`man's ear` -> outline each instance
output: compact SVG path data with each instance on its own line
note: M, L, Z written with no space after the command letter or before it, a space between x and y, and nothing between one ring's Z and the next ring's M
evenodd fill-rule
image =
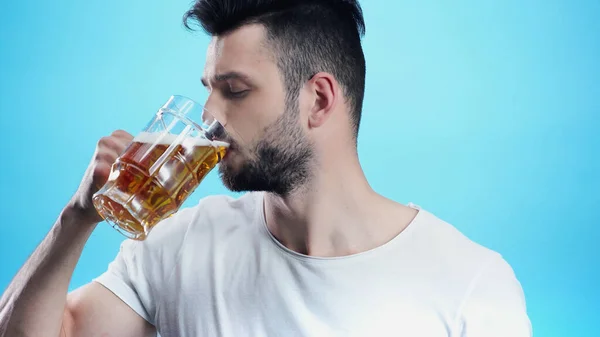
M319 127L324 124L334 110L340 95L340 89L339 85L335 79L331 74L324 72L320 72L315 74L308 83L310 86L310 90L313 94L313 99L312 106L309 113L309 127Z

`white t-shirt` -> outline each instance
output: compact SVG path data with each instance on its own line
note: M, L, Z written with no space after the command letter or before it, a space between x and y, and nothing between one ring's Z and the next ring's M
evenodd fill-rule
M117 257L109 266L107 271L95 280L111 290L141 316L156 327L162 337L262 336L314 336L487 337L530 337L532 333L521 286L510 267L500 255L471 241L452 226L413 204L408 205L419 210L418 215L405 230L386 244L365 252L345 257L323 258L306 256L287 249L274 238L266 227L262 205L263 193L252 192L237 199L226 196L204 197L196 207L183 209L157 226L145 241L125 240Z

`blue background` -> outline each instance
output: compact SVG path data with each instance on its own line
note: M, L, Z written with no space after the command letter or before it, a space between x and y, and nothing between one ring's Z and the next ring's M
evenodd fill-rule
M600 116L600 1L585 1L439 1L386 2L363 1L367 30L364 45L367 61L367 88L358 150L367 175L375 190L402 203L414 202L450 222L474 240L503 254L513 267L524 288L535 336L598 336L600 312ZM76 188L99 139L119 127L135 134L171 94L179 93L201 101L207 96L200 82L208 38L201 33L191 34L182 29L181 18L190 1L2 1L0 5L0 124L3 134L0 143L0 241L0 286L2 290L50 228L55 219ZM103 272L115 255L123 237L102 223L90 239L75 273L70 289L80 286ZM227 193L213 172L186 204L191 205L208 194Z

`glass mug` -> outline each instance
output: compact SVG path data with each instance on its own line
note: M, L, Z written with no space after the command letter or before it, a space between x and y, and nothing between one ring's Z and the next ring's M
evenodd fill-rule
M92 198L95 208L105 221L122 234L131 239L144 240L154 226L162 220L174 214L205 177L223 158L230 144L214 139L224 133L222 125L199 104L186 97L176 95L171 97L158 111L152 120L133 140L112 166L110 175L107 182ZM193 119L197 117L211 124L196 124Z

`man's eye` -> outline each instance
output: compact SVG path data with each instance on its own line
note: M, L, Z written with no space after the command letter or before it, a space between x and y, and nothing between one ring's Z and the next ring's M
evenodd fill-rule
M229 98L242 98L246 96L249 91L250 90L239 90L241 91L226 90L225 95Z

